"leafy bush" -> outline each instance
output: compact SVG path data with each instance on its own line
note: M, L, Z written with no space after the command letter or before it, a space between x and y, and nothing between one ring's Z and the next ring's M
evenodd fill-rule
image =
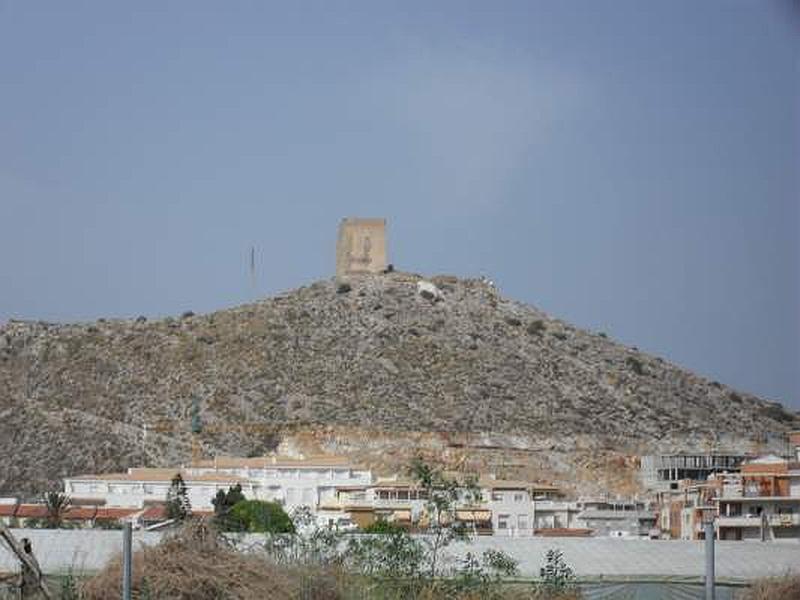
M545 566L541 568L540 573L541 580L535 584L535 592L538 597L548 598L555 597L557 598L575 590L575 578L573 569L567 564L563 557L563 553L559 550L552 549L547 551Z
M361 530L365 533L374 534L390 534L401 533L405 531L403 527L395 523L383 519L379 519L374 522L366 526Z
M123 525L121 521L117 519L112 519L110 520L103 520L95 521L93 525L94 528L104 530L118 530L123 529Z
M239 531L266 533L295 533L295 526L288 515L278 503L255 500L243 500L236 503L230 511L230 518Z
M543 335L544 331L546 330L546 326L543 320L539 319L531 322L526 328L527 333L531 335L539 336Z
M71 568L61 580L60 593L59 600L81 600L81 595L78 582L78 579Z
M371 577L402 579L418 579L423 571L425 564L425 550L420 542L403 531L398 531L384 535L350 537L347 544L343 559L344 564L352 571Z
M641 376L645 374L644 364L637 357L631 356L626 357L626 363L637 375Z
M443 582L447 597L465 597L487 599L501 599L507 597L502 585L503 578L514 576L518 573L518 562L499 550L488 549L484 551L480 558L471 553L467 553L453 577Z

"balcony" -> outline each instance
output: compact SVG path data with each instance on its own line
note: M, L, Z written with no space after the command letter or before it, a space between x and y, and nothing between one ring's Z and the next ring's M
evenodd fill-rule
M536 511L571 511L578 512L579 510L575 503L566 501L540 500L534 500L534 507Z
M718 519L718 527L760 527L761 523L761 517L757 516L740 516L730 517L720 516Z
M800 514L771 514L768 519L769 525L773 527L785 527L800 526Z

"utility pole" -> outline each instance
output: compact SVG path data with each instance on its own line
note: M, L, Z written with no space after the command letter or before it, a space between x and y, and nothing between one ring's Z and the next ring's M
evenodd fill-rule
M123 570L122 593L123 600L132 600L132 523L128 521L124 523L123 534Z
M707 511L703 511L703 517L705 544L705 600L715 600L715 536L714 517L713 512Z

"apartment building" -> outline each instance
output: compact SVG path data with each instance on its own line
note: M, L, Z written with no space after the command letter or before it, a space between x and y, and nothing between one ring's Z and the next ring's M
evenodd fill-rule
M500 479L491 475L479 477L478 484L485 504L491 516L492 529L496 535L528 537L533 534L534 526L534 508L532 490L534 486L531 482Z
M346 522L350 520L360 526L365 526L379 519L390 521L412 529L427 526L426 506L429 500L426 490L420 489L417 482L397 476L377 479L372 486L338 488L336 502L325 503L324 509L328 511L340 511L340 517L333 513L328 517L331 522ZM460 490L454 513L456 519L479 534L489 534L493 532L498 535L531 536L533 529L533 507L530 482L504 480L488 475L477 478L477 497L473 497L464 490Z
M636 500L617 500L606 498L585 498L578 501L581 511L574 517L578 528L591 529L595 535L603 537L651 537L656 524L656 513L650 509L646 503Z
M180 473L186 485L188 497L192 507L198 510L209 510L213 508L212 500L219 490L227 490L234 485L241 484L245 495L254 493L251 484L243 478L229 475L193 474L182 468L131 468L127 472L96 475L83 475L64 479L64 491L76 504L97 504L111 507L134 508L141 508L148 504L165 503L173 478Z
M334 456L314 457L302 459L271 456L251 458L219 458L201 461L186 468L186 472L193 476L236 477L247 481L250 488L250 493L245 492L246 497L255 499L280 502L289 510L302 505L315 508L335 497L337 487L365 486L371 484L373 479L371 471L354 465L343 457Z
M698 481L686 480L680 481L678 489L664 491L657 494L655 503L656 509L655 514L654 527L658 529L661 538L666 539L698 540L704 538L703 516L708 513L716 513L715 500L720 493L721 485L730 478L732 474L712 474L707 481Z
M739 475L726 481L718 500L718 536L725 540L757 540L800 539L800 462L772 455L768 455L744 464Z
M165 518L164 506L173 480L177 474L183 479L193 511L211 513L217 492L239 485L246 498L279 502L290 512L296 507L307 506L312 510L319 524L338 528L363 527L380 519L391 521L411 529L424 528L429 517L426 513L429 498L415 481L398 476L374 478L370 470L358 467L342 457L328 456L302 459L270 456L249 458L220 457L174 468L132 468L123 473L69 477L64 480L64 489L76 505L133 510L136 521L142 524L154 524ZM464 489L459 491L454 517L477 533L513 536L532 536L536 529L571 528L580 509L573 503L563 503L563 509L555 507L561 492L554 486L498 478L493 475L481 475L475 482L478 495L474 497ZM448 473L449 478L459 480L465 475ZM538 508L543 513L537 518Z
M165 503L172 479L180 474L186 486L189 500L194 510L213 510L212 501L218 492L240 484L246 498L280 502L289 510L301 505L316 508L321 502L334 497L336 486L371 483L372 476L370 471L354 467L340 457L325 457L302 459L271 457L253 458L218 458L178 468L131 468L127 472L98 475L85 475L64 479L64 490L74 501L85 504L95 503L107 506L140 508L148 504Z

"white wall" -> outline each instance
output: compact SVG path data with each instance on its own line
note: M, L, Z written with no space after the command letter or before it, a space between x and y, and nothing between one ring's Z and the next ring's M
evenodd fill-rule
M333 498L336 486L351 485L367 485L371 483L372 477L370 472L350 469L317 467L313 468L222 469L204 468L186 469L190 475L215 474L249 478L241 485L245 498L282 502L290 509L302 505L315 509L322 500ZM121 480L111 481L89 481L65 479L65 492L73 497L104 501L108 507L142 507L145 501L165 501L171 482L154 482ZM185 479L191 506L197 510L213 510L212 501L219 489L226 490L236 484L229 482L220 483Z
M531 536L534 523L534 507L528 491L504 490L489 491L485 490L484 497L487 501L487 507L492 513L492 524L495 535L522 536ZM501 529L504 520L507 527ZM508 517L503 520L503 516Z

